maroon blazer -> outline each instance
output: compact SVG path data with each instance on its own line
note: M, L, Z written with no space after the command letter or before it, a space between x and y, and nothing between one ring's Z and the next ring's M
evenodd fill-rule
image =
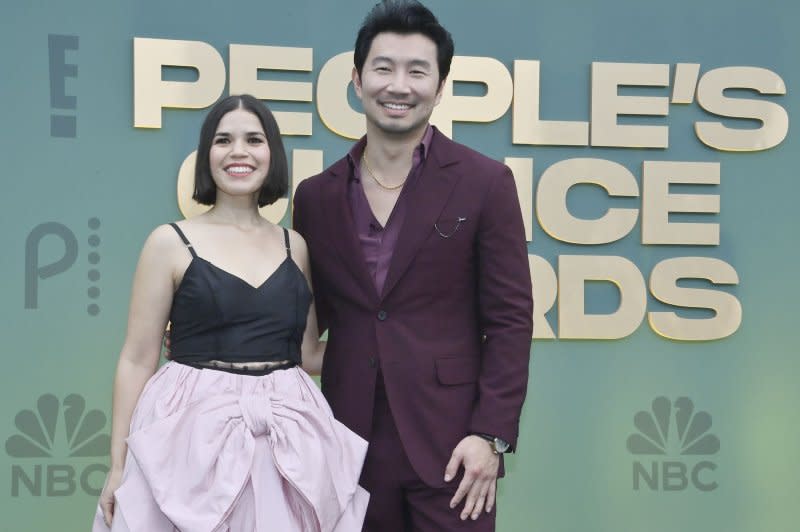
M419 179L407 200L409 209L393 254L383 292L379 295L365 265L347 197L347 184L351 171L346 157L300 184L294 196L294 226L305 238L309 248L316 306L321 329L329 332L322 372L322 389L337 419L366 439L370 438L377 367L383 371L386 392L403 445L417 474L430 486L443 486L444 469L456 444L469 433L478 432L499 436L516 447L520 412L526 394L532 330L532 293L523 223L512 172L501 164L449 139L436 130Z

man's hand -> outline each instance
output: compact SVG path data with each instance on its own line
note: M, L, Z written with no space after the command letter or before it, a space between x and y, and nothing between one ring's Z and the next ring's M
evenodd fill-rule
M164 350L163 353L167 360L172 360L171 355L171 347L170 330L166 330L162 338L162 342Z
M475 435L469 435L460 441L454 450L446 467L444 480L448 482L454 478L459 469L463 465L465 473L453 498L450 503L450 508L454 508L467 496L460 518L464 520L470 517L475 520L485 508L487 513L491 511L495 502L496 490L496 482L499 466L499 455L494 454L490 445L485 439Z

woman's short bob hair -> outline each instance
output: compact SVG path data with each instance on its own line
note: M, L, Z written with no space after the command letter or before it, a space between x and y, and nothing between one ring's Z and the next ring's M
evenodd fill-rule
M277 123L272 113L261 101L250 95L244 94L229 96L215 104L206 117L201 127L195 167L195 183L193 199L202 205L215 205L217 188L211 174L209 158L211 146L219 124L223 116L236 109L243 109L257 115L265 134L270 154L270 162L267 175L258 197L258 206L262 207L273 203L278 199L286 195L288 188L288 171L287 158Z

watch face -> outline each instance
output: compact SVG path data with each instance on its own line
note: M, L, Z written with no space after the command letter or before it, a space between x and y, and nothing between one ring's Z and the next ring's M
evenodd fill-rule
M508 443L503 440L499 438L494 438L494 444L495 448L498 453L504 453L508 450L510 446L509 443Z

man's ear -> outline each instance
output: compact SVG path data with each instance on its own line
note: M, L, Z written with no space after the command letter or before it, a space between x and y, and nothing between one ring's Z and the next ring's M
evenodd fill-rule
M447 80L446 76L445 78L441 79L438 87L435 100L434 105L438 105L440 102L442 97L443 91L444 86L445 86Z
M354 66L352 70L352 80L355 91L357 96L361 99L361 93L362 89L361 80L360 76L355 66Z

